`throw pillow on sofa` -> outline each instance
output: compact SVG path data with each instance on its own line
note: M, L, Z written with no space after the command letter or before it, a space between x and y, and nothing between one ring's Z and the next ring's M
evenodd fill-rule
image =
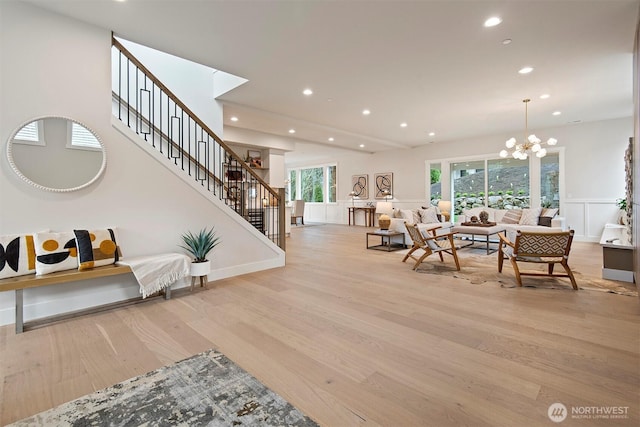
M520 225L530 225L537 226L542 208L527 208L522 210L522 215L519 222Z
M558 212L558 208L543 208L541 212L540 216L538 220L538 225L544 226L551 227L552 221L552 219L556 216Z
M435 208L428 208L426 209L422 208L424 209L419 209L418 212L420 216L420 222L423 223L429 224L430 223L436 223L440 222L439 217L438 219L438 214Z
M402 217L405 221L409 223L414 224L420 223L421 219L420 214L417 210L403 209L401 209L400 212Z
M504 215L501 222L507 224L519 224L522 214L522 210L520 209L509 209Z

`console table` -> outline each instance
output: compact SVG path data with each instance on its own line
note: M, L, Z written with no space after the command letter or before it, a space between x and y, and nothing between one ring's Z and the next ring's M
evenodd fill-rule
M365 219L365 226L373 227L375 222L375 207L368 207L370 206L360 207L354 206L352 207L348 207L348 211L349 221L348 219L349 226L352 225L351 219L353 215L353 225L356 225L356 220L355 215L357 211L364 211Z
M603 247L603 260L602 277L606 279L624 281L634 283L633 260L633 246L629 244L626 227L622 225L612 224L606 224L599 244Z

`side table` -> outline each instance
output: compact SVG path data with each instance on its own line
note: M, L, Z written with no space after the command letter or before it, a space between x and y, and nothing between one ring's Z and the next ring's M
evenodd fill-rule
M366 248L371 249L387 251L388 252L403 249L405 248L405 234L399 232L383 230L375 230L377 231L367 232L366 235ZM381 243L377 245L370 246L369 241L370 236L381 236ZM402 236L402 243L393 243L392 238L398 236Z

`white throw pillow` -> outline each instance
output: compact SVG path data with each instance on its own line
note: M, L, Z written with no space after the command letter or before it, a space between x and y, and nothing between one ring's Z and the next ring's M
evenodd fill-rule
M418 221L415 220L414 215L412 210L406 209L401 209L400 212L402 219L406 222L411 224L415 224L419 222L419 218Z
M418 211L420 215L421 221L421 223L429 224L432 223L438 223L440 222L438 218L436 209L434 208L429 208L427 209L419 209Z
M538 225L538 219L540 215L542 208L529 208L527 209L523 209L521 217L519 221L519 225Z

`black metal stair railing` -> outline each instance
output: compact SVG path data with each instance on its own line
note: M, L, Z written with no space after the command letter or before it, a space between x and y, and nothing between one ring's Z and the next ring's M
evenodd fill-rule
M248 221L281 248L285 249L284 189L273 189L232 150L201 120L142 64L116 39L112 37L113 114L154 148L208 191Z

